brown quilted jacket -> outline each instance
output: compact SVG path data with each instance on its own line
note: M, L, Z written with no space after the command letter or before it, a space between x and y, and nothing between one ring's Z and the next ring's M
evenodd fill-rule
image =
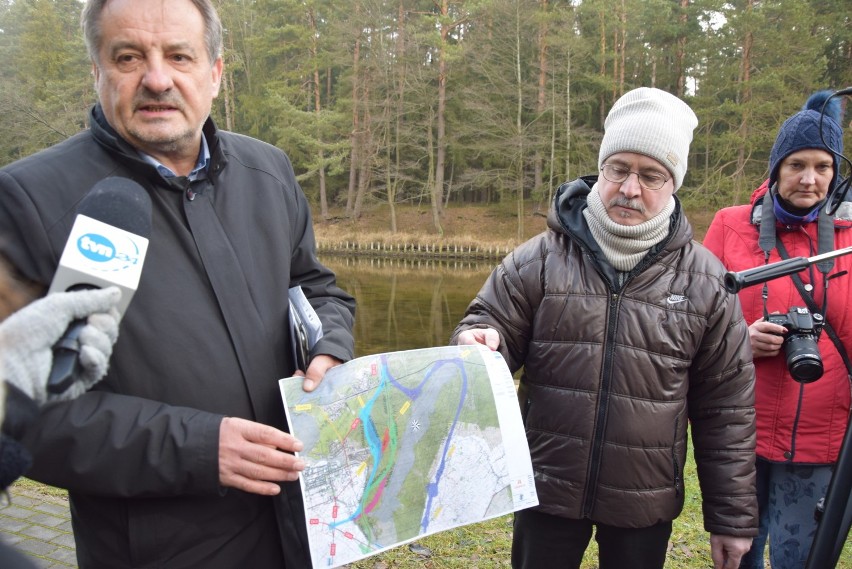
M724 267L710 252L692 240L692 229L677 203L669 236L645 257L618 288L614 269L608 264L589 233L581 214L594 177L580 179L560 187L548 220L548 230L517 248L494 270L453 334L452 342L464 328L493 327L501 334L501 351L513 372L523 367L519 398L532 457L541 511L573 519L587 519L619 527L645 527L678 517L684 503L683 471L687 453L687 427L690 423L703 500L706 531L720 535L749 536L757 535L757 509L754 484L755 418L753 404L754 371L747 330L737 297L726 292L722 282Z

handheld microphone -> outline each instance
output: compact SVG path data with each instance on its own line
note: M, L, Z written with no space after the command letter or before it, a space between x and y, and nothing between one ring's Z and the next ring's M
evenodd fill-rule
M98 182L81 201L77 210L77 215L64 249L48 293L115 286L121 290L121 297L117 307L120 317L124 314L138 285L151 231L151 201L146 191L137 183L129 179L117 177L108 177ZM73 382L80 349L78 335L87 322L84 318L71 323L63 336L53 347L54 359L47 387L49 393L63 393Z

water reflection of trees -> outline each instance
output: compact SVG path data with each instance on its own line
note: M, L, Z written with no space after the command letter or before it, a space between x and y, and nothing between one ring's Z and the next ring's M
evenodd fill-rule
M446 345L450 334L493 267L493 263L459 261L352 258L330 257L321 258L337 275L339 285L355 297L357 304L355 331L357 356L383 352Z

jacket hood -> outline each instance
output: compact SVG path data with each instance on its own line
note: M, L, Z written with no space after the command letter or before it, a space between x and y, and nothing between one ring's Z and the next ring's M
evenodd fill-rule
M549 228L559 233L572 233L566 229L573 227L575 232L579 232L582 227L582 211L586 208L587 197L597 180L597 176L585 176L570 182L565 182L558 187L552 204L548 213L547 224Z

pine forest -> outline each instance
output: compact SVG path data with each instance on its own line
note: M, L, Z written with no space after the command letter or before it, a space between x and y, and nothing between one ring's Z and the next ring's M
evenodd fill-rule
M597 151L607 110L620 95L637 86L654 86L685 98L699 118L681 199L695 207L711 209L744 202L765 177L769 151L780 124L817 89L838 90L852 85L852 7L847 0L298 0L214 0L225 28L225 76L213 113L218 126L271 142L289 154L303 189L321 217L334 205L354 219L372 202L389 205L388 231L397 231L394 207L414 201L428 206L435 232L440 235L442 210L453 203L506 204L547 201L559 183L597 170ZM5 164L60 141L86 127L86 112L95 100L92 75L79 27L80 0L0 0L0 164ZM849 115L843 124L849 149Z

